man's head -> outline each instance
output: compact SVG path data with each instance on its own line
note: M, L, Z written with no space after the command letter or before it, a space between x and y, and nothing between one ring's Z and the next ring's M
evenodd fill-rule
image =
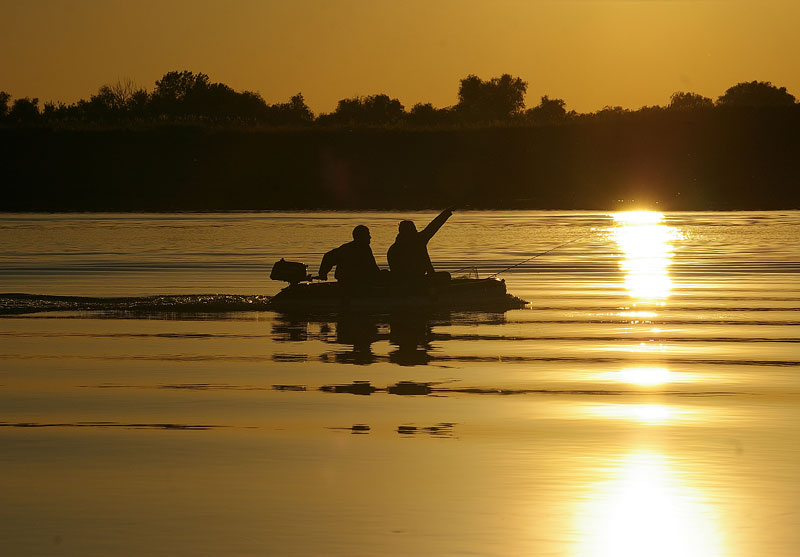
M354 228L352 233L353 239L357 242L369 244L371 239L371 236L368 227L364 225L359 225Z
M398 227L398 231L399 235L403 236L412 235L417 232L416 226L413 221L409 220L404 220L399 223Z

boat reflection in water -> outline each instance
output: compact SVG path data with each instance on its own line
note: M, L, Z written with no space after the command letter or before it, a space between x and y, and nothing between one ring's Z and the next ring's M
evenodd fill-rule
M316 340L337 347L318 356L324 362L365 365L383 362L388 362L402 366L426 365L437 358L432 354L432 341L438 338L445 340L448 336L434 333L434 326L448 326L453 322L449 312L439 312L432 314L413 312L399 312L388 314L375 314L356 312L342 312L327 314L293 313L278 313L273 324L273 340L280 342L305 342L309 340ZM374 349L373 345L387 343L393 348L387 352ZM494 321L503 317L494 315Z
M423 315L407 314L400 314L389 316L389 342L396 348L389 353L389 360L393 363L403 366L424 365L428 364L433 358L430 353L433 336L432 321Z

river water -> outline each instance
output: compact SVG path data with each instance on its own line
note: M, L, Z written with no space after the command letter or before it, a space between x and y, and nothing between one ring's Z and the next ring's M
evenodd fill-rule
M430 554L624 556L792 556L800 545L800 374L800 212L722 213L457 212L428 246L437 269L487 276L554 247L563 246L502 273L510 292L530 302L528 308L500 313L289 315L266 311L263 303L283 286L267 279L271 264L280 257L305 262L315 271L324 251L348 240L354 224L369 224L379 265L402 217L425 223L434 213L319 213L0 215L0 544L7 555L339 555Z

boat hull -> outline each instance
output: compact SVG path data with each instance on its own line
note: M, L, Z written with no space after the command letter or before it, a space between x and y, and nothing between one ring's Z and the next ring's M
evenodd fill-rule
M296 309L315 310L365 309L378 311L404 309L430 309L501 311L523 308L528 302L507 293L505 282L494 278L482 279L463 279L452 280L444 286L413 292L404 292L399 288L389 285L376 285L354 291L345 289L335 282L303 283L291 285L283 289L270 300L269 304L271 308L279 311Z

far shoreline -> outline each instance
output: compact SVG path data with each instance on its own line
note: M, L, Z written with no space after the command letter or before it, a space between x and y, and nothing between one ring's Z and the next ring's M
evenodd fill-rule
M654 113L619 120L578 122L548 126L434 130L350 128L271 131L169 127L150 129L104 129L0 128L0 180L4 185L0 212L144 212L425 210L451 206L480 210L568 210L613 211L644 207L666 211L797 210L800 203L800 111L707 111L682 115Z

